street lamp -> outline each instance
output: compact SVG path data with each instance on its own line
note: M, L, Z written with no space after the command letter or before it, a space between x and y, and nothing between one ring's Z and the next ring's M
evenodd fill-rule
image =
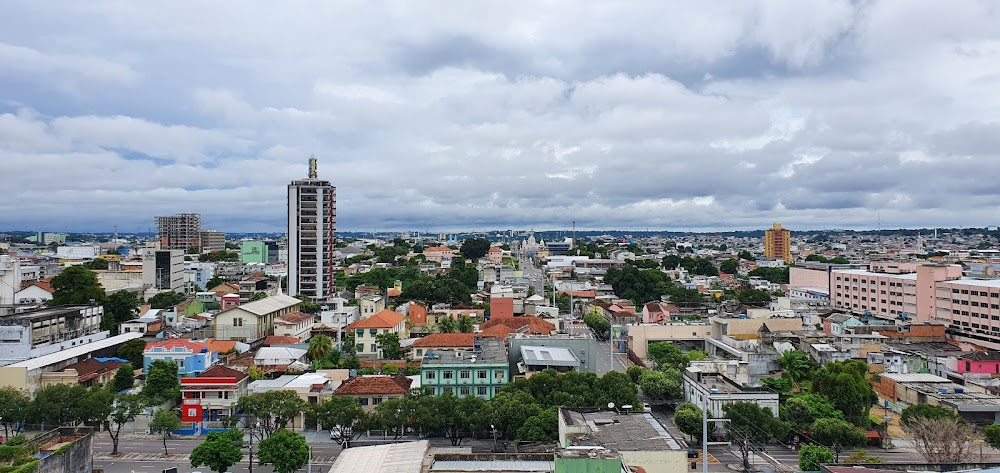
M254 432L261 428L261 424L259 420L257 420L256 423L250 426L249 454L249 473L252 473L253 469L253 446Z

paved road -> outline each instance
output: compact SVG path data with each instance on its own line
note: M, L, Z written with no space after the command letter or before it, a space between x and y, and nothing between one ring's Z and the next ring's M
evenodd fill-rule
M597 364L596 373L600 376L612 370L611 365L611 343L598 341L597 346L598 347L596 355L597 359ZM621 372L625 372L629 362L626 354L615 353L613 370Z
M545 278L543 272L535 266L531 258L522 255L519 261L519 265L524 277L531 279L531 284L537 294L543 295L545 294L544 290Z

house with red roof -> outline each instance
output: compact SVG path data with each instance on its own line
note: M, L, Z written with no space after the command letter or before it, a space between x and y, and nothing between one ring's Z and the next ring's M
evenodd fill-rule
M410 353L410 359L414 360L418 360L428 353L432 352L447 351L472 351L474 347L475 337L483 334L467 333L433 333L424 337L417 339L413 344Z
M49 301L53 299L54 289L50 283L52 278L46 278L39 281L18 291L14 295L14 301L19 304L40 304Z
M492 319L483 323L480 325L481 335L497 336L501 338L510 333L521 331L525 333L547 335L556 330L555 325L540 318L535 316L518 316L501 319Z
M673 305L654 302L643 304L643 308L641 314L643 323L658 323L671 321L673 317L680 315L680 309Z
M312 314L296 311L277 317L274 322L274 335L290 337L294 337L304 341L311 336L311 330L314 325L316 317Z
M149 366L155 360L172 361L178 365L178 376L194 376L206 370L218 361L218 353L214 352L205 343L184 339L169 339L147 343L143 354L143 372L148 374Z
M376 338L380 335L388 333L397 333L401 339L406 337L405 316L397 312L388 309L384 309L379 312L365 319L356 321L345 327L345 334L353 333L355 337L355 344L358 356L381 358L383 357L381 348L378 344Z
M182 400L181 413L183 422L215 421L235 413L237 403L240 397L246 395L249 377L246 373L224 366L216 365L204 371L197 376L181 378L181 396Z
M397 374L396 376L358 376L345 381L334 391L334 395L357 398L365 410L370 410L385 401L391 399L402 398L411 387L412 379Z
M450 264L451 259L453 259L456 253L456 250L445 246L426 247L422 253L425 257L426 261L435 262L441 264L446 263Z
M81 361L65 366L60 373L68 379L72 376L77 383L86 387L105 384L111 381L121 365L125 364L125 360L117 358L88 358Z

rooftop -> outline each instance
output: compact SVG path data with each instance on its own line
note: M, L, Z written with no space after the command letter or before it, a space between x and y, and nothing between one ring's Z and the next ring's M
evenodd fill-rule
M314 316L311 314L295 311L284 315L277 319L281 321L290 324L296 324L312 319Z
M95 351L115 346L130 340L141 338L143 334L136 332L129 332L97 341L69 348L61 351L11 364L6 366L6 368L24 368L28 371L38 369L91 353Z
M520 349L524 365L562 366L578 368L581 363L579 358L568 348L539 346L522 345Z
M422 464L429 445L427 440L420 441L362 447L355 447L341 451L328 473L421 473Z
M472 333L434 333L416 340L413 344L414 347L442 347L469 348L473 347L476 334Z
M78 315L81 310L98 307L99 306L81 305L70 305L68 306L62 306L32 310L16 314L4 316L0 320L5 321L15 321L30 320L30 321L66 315Z
M507 363L507 351L503 341L496 338L480 338L475 341L476 352L473 359L473 354L444 350L443 351L433 352L421 360L421 366L439 364L462 364L485 363Z
M653 416L647 413L619 413L611 411L583 412L560 408L559 414L568 426L577 426L586 425L590 432L583 434L569 434L568 442L574 446L601 446L618 451L660 451L679 450L680 447Z
M392 394L404 394L409 390L412 380L404 376L359 376L345 380L333 394L340 395Z
M261 316L300 304L302 301L294 297L283 294L270 296L260 300L243 304L235 308L229 310L240 309L256 315Z
M368 318L354 322L347 326L344 330L367 329L390 329L396 326L405 320L405 316L397 312L388 309L384 309Z

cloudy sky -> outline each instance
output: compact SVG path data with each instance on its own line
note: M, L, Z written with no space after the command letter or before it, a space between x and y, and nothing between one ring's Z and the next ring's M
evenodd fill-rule
M200 211L207 227L228 231L284 231L286 184L307 174L307 156L318 156L320 176L338 186L338 230L528 228L568 228L571 220L587 229L752 229L780 222L794 229L900 227L915 226L982 226L1000 224L1000 4L988 1L893 1L637 2L617 1L433 2L67 1L7 0L0 11L0 230L144 231L156 215Z

